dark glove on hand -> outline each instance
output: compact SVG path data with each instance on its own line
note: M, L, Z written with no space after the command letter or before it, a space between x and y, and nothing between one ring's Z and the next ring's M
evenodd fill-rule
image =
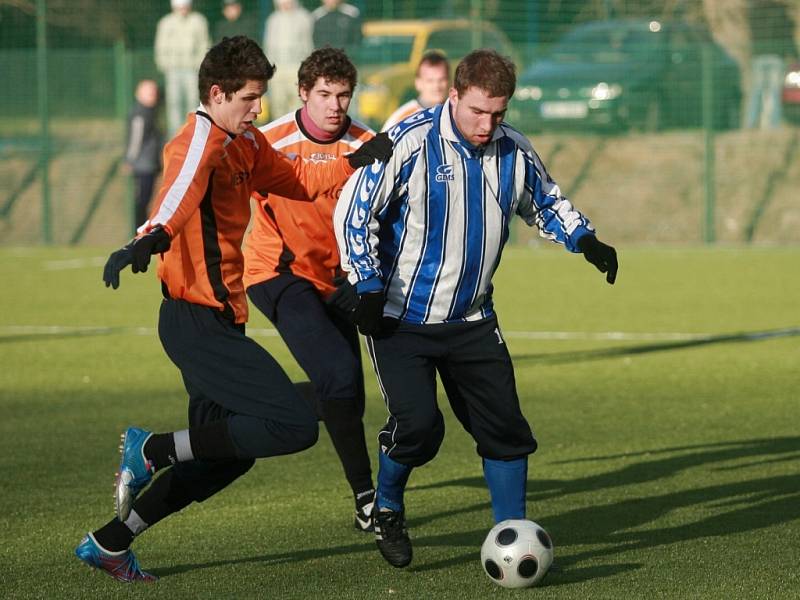
M119 250L111 254L104 268L103 278L106 287L119 288L119 274L128 264L132 265L132 273L146 272L149 265L151 255L169 250L171 240L168 234L161 226L157 226L145 235L135 239Z
M579 249L584 255L585 259L596 267L600 271L607 274L606 281L610 284L614 284L617 274L618 268L618 264L616 252L614 248L601 242L593 235L585 235L579 239L577 244Z
M385 302L384 291L375 291L358 295L358 302L353 314L353 320L361 334L367 336L371 336L379 332L383 319L383 309Z
M386 132L382 132L361 146L354 152L346 157L353 168L358 168L370 165L376 160L383 162L387 162L392 155L393 149L393 143Z
M354 286L350 284L346 277L337 277L333 279L333 284L337 287L334 291L326 300L326 304L334 308L350 318L358 303L359 299Z

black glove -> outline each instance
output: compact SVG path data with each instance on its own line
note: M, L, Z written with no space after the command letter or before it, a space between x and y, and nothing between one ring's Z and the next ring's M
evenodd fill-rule
M361 146L354 152L346 157L353 168L358 168L370 165L376 160L383 162L387 162L392 155L393 149L393 143L386 132L382 132Z
M353 320L361 334L367 336L371 336L379 332L383 319L383 309L385 302L385 296L383 290L358 295L358 302L353 313Z
M606 280L609 284L614 284L618 269L618 264L616 252L614 248L601 242L593 235L585 235L579 239L577 244L579 249L584 255L585 259L596 267L600 272L607 273Z
M337 288L325 301L327 305L332 307L340 312L349 318L352 318L352 314L358 303L359 299L354 286L350 284L346 277L341 276L333 279L333 283Z
M169 249L171 240L167 232L160 226L156 226L150 232L134 240L119 250L111 254L104 268L103 277L106 287L110 286L116 290L119 286L119 274L127 265L131 264L133 273L146 272L149 265L151 255L164 252Z

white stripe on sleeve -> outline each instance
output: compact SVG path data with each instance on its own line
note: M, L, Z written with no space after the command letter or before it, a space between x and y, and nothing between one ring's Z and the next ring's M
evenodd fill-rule
M178 175L166 194L155 217L151 221L151 225L166 224L175 213L193 180L201 160L211 129L211 121L197 114L194 133L188 149L186 157Z

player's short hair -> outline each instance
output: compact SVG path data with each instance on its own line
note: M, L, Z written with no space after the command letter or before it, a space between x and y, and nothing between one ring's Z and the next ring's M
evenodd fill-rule
M426 51L420 60L414 75L419 76L420 68L424 65L435 67L443 66L446 69L448 80L450 76L450 65L448 59L443 53L434 50L434 51Z
M512 97L516 86L516 69L514 63L508 58L491 49L480 49L472 52L463 58L456 67L454 81L454 86L460 97L470 87L475 87L485 91L491 97Z
M199 96L202 103L209 102L210 87L215 84L219 85L228 98L233 93L243 88L248 81L260 81L266 84L272 77L275 71L275 66L269 62L258 44L247 36L226 37L207 52L200 66L198 80Z
M350 84L351 89L355 89L357 81L357 69L342 49L326 46L312 52L301 64L298 70L298 86L307 91L311 90L316 82L320 77L327 81Z

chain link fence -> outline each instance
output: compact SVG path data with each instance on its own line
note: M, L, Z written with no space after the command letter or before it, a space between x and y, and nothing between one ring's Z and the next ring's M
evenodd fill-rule
M518 85L506 120L529 136L551 174L580 209L590 215L605 239L620 243L797 243L800 239L798 128L800 121L800 75L796 43L800 33L800 0L407 0L354 3L363 21L361 46L350 51L359 69L358 101L351 114L378 128L391 111L414 95L413 72L422 50L439 49L455 61L475 47L493 47L512 57L518 68ZM168 0L0 0L0 68L7 92L0 98L0 238L3 244L44 243L114 245L129 237L132 227L131 183L123 167L126 119L138 80L150 78L165 83L154 62L153 41L159 19L171 10ZM263 40L263 24L274 8L271 0L241 0L250 33ZM193 8L206 18L212 41L224 27L221 0L195 0ZM538 244L536 234L520 225L514 242ZM302 1L310 12L321 5Z

